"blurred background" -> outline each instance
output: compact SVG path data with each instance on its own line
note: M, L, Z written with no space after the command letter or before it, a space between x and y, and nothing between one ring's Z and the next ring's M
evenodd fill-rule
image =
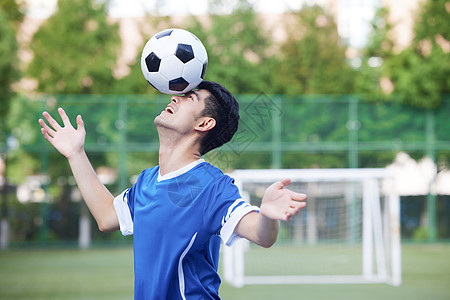
M54 114L59 106L64 107L73 121L77 114L82 114L87 128L86 151L102 182L116 195L130 186L142 169L158 163L158 142L152 119L169 103L169 96L160 94L143 79L140 67L140 55L145 42L155 33L165 28L180 27L193 32L205 45L209 58L206 80L220 82L233 92L240 103L242 119L238 133L231 143L207 155L206 159L227 171L238 169L349 168L389 168L396 174L392 188L400 197L400 219L402 244L418 246L447 245L450 238L450 17L450 2L445 0L288 0L280 1L258 0L210 1L142 0L0 0L0 218L0 260L23 250L49 248L92 249L106 245L128 249L133 241L117 233L101 234L82 201L66 160L52 149L41 136L37 121L44 109ZM111 296L72 296L76 299L111 299ZM448 258L449 246L445 246L441 256ZM4 277L0 277L0 286L8 286ZM438 295L450 296L448 287Z

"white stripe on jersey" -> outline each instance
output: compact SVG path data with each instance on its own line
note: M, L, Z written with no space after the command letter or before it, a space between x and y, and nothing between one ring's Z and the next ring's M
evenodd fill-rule
M242 198L239 199L237 199L228 209L226 216L225 215L222 219L222 226L226 223L231 216L231 215L236 207L237 206L243 202L244 202L242 208L244 208L250 204L246 203L245 202Z
M250 204L245 202L241 197L235 201L229 208L226 215L222 219L222 227L220 231L220 235L226 246L230 246L237 240L241 238L240 236L234 233L234 229L242 218L249 213L253 211L259 212L259 207L250 205Z
M178 262L178 273L179 283L180 293L183 299L184 300L186 300L185 295L185 286L184 273L183 269L182 262L184 258L187 254L192 246L195 240L197 233L197 231L191 239L188 245L181 255Z

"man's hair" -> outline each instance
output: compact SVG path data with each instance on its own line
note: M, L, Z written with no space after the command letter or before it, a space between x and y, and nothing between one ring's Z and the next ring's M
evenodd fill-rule
M221 146L231 140L237 130L240 117L239 114L239 104L230 92L223 86L216 82L204 81L198 85L198 89L206 89L210 94L205 100L205 107L200 115L203 116L208 116L214 118L216 122L216 126L208 132L201 142L200 154L203 155L212 150Z

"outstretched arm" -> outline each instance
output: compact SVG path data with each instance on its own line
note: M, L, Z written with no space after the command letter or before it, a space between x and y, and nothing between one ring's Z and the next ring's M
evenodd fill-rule
M290 184L290 179L285 179L276 182L266 189L262 201L259 213L252 212L244 216L235 228L235 232L239 235L255 243L264 247L270 247L275 243L278 235L280 221L289 221L291 217L297 214L299 210L306 206L305 200L307 195L294 192L284 187Z
M58 111L63 122L63 127L51 117L49 113L45 112L43 114L49 125L42 119L38 119L41 126L41 131L45 139L51 143L58 151L68 159L72 172L83 197L89 209L96 220L100 231L113 231L119 229L119 225L118 218L113 205L114 197L99 180L89 161L84 149L85 136L86 134L83 120L79 114L76 119L77 127L76 129L72 126L68 117L63 109L59 107Z

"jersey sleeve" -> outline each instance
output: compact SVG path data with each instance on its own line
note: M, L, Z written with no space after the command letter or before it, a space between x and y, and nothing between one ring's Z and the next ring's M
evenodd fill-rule
M226 246L231 246L234 242L242 237L235 233L234 230L237 225L242 218L249 213L253 211L259 212L259 208L251 205L240 198L235 201L234 203L229 206L226 214L222 221L222 227L220 231L220 235Z
M131 235L133 234L133 216L132 211L133 213L132 206L132 197L131 197L132 188L131 188L124 191L114 199L114 202L113 202L119 221L120 230L124 236Z
M253 211L259 212L259 208L251 205L241 198L238 187L234 184L234 180L228 176L225 175L215 182L211 197L210 206L206 215L206 220L207 224L211 224L214 228L218 228L217 232L227 246L231 245L237 240L242 238L234 232L235 227L244 216Z

